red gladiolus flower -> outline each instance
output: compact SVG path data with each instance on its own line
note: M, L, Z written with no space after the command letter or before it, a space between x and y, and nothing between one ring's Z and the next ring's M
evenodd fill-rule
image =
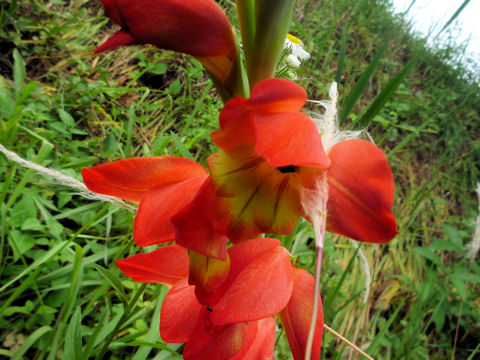
M216 2L212 0L134 0L101 0L107 16L122 28L96 49L95 53L113 49L124 45L145 44L151 44L163 49L167 49L185 53L197 57L219 79L223 81L228 74L236 55L236 48L234 35L227 16Z
M343 141L335 145L327 155L323 150L320 135L313 121L307 116L299 111L306 101L306 93L301 87L287 80L269 79L256 84L249 99L237 97L227 103L220 116L220 130L212 134L212 139L223 151L208 157L208 164L217 192L217 207L224 218L229 219L225 225L230 239L237 242L264 233L288 234L292 231L299 215L307 217L301 201L301 189L313 188L326 172L329 186L327 230L362 241L377 242L389 241L397 234L395 219L391 211L393 200L393 175L383 152L368 141L356 140Z
M208 165L217 189L217 206L229 222L225 225L229 228L228 237L234 242L250 238L259 234L271 232L285 234L291 233L302 210L298 189L304 175L310 173L312 169L326 169L331 163L323 149L320 136L313 121L306 115L299 111L307 99L304 89L292 82L280 79L270 79L257 83L249 99L237 97L227 103L220 115L220 131L212 133L212 140L225 151L213 155L208 158Z
M175 343L187 342L183 355L185 359L272 359L275 339L275 322L272 316L278 314L286 331L295 359L299 360L304 358L306 344L313 308L314 281L312 275L291 265L289 255L276 239L265 238L246 241L227 250L231 262L227 278L219 280L220 284L205 302L200 303L195 295L195 286L189 285L186 278L189 269L187 250L177 245L166 246L148 254L139 254L116 262L119 268L127 275L137 281L163 283L171 287L162 306L160 326L160 332L164 341ZM323 315L320 303L312 359L319 358L323 327Z
M161 244L174 241L183 246L204 255L225 260L228 238L221 234L215 220L213 190L210 178L204 168L194 161L180 157L166 156L167 157L136 158L121 160L93 167L82 171L83 180L88 188L94 192L116 197L139 204L138 212L135 218L133 238L136 244L140 246L147 246Z

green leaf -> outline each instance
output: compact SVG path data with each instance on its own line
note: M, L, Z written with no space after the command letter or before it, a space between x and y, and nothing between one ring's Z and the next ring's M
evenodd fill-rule
M178 150L182 156L193 160L193 156L180 139L172 130L170 133L171 138L176 146Z
M24 103L26 100L36 88L38 84L37 82L33 81L31 82L29 82L25 87L22 93L17 102L18 102L18 104Z
M71 115L66 111L63 109L58 109L57 112L59 116L59 117L65 125L67 129L75 126L75 121Z
M166 73L167 69L167 65L164 63L155 63L157 64L153 64L150 69L149 67L149 72L150 72L156 75L162 75Z
M28 193L23 195L21 200L15 204L11 211L11 222L14 227L21 227L24 222L28 219L37 217L36 214L37 214L34 201L32 195Z
M431 261L435 264L438 265L443 266L440 256L438 254L434 253L430 250L425 248L419 247L414 247L413 250L414 251L421 255L425 258Z
M390 327L396 319L403 307L403 303L399 303L401 304L398 304L395 311L388 319L377 334L375 336L368 347L365 351L368 354L374 354L377 349L381 344L380 343L384 336L387 332Z
M17 49L14 49L13 54L14 61L13 70L13 74L15 86L15 90L16 98L18 99L21 97L24 87L26 76L26 70L24 62L20 54Z
M22 231L32 230L35 231L40 231L44 229L44 227L40 220L36 218L28 218L22 223L21 228Z
M128 302L127 296L126 296L123 285L122 285L120 280L110 271L109 270L95 264L95 268L110 285L115 289L117 294L122 302L125 304L129 303Z
M114 318L107 323L106 324L102 324L101 329L97 336L96 334L95 340L93 344L94 347L101 343L102 341L106 339L115 328L117 324L121 319L124 313L123 310L116 314Z
M77 307L71 318L67 329L65 335L64 353L62 355L62 359L68 359L81 360L83 359L82 350L82 345L81 322L81 311L80 307Z
M12 230L9 234L8 239L14 253L14 262L15 262L36 244L34 238L24 233L17 230Z
M16 105L15 101L10 94L8 87L4 88L3 86L0 86L0 114L4 119L9 119L11 116L14 110ZM0 74L0 85L4 82L6 83L5 79Z

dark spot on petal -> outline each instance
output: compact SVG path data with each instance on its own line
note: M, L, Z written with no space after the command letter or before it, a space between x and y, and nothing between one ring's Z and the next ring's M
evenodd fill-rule
M295 166L291 165L287 166L276 168L282 173L291 173L295 172L296 168Z
M213 312L213 309L209 306L207 306L207 311L212 312Z

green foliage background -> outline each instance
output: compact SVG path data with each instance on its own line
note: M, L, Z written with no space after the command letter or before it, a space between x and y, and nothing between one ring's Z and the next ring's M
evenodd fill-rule
M375 143L385 151L394 171L396 186L395 209L400 233L389 245L359 245L337 236L327 238L322 284L326 323L378 359L474 359L480 357L480 258L468 259L465 255L472 236L478 205L474 190L480 178L480 109L479 74L470 72L459 62L463 51L452 44L441 50L425 48L425 41L412 36L409 25L399 16L393 16L387 0L298 1L291 32L301 38L312 57L298 72L299 82L307 88L310 99L327 99L329 84L336 79L339 84L342 128L359 129L366 125ZM0 0L0 143L25 158L79 178L81 168L132 156L187 155L203 163L214 149L208 134L217 127L217 116L222 104L199 63L188 57L148 47L125 48L93 58L93 48L114 31L97 1L81 0ZM0 156L0 357L16 359L86 359L90 357L116 359L162 359L179 358L180 345L167 345L158 336L160 304L167 290L164 286L142 286L124 277L115 266L115 260L138 252L131 239L134 212L114 205L90 201ZM293 245L291 249L299 264L314 271L314 251L308 224L301 221L293 234L283 240ZM330 333L325 331L322 359L360 358ZM276 359L290 359L285 334L278 332ZM371 283L366 287L361 252L371 268ZM221 1L235 24L233 1ZM310 103L308 111L320 111Z

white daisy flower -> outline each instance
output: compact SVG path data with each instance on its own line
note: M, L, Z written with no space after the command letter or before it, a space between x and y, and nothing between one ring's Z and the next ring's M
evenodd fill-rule
M285 40L284 48L290 50L292 54L296 57L297 57L298 61L302 61L306 60L310 58L310 54L308 52L304 50L303 46L303 42L298 38L290 34L287 34L287 38Z
M297 69L296 68L300 67L301 63L299 59L295 55L291 54L287 56L285 60L286 60L287 65L291 68Z

